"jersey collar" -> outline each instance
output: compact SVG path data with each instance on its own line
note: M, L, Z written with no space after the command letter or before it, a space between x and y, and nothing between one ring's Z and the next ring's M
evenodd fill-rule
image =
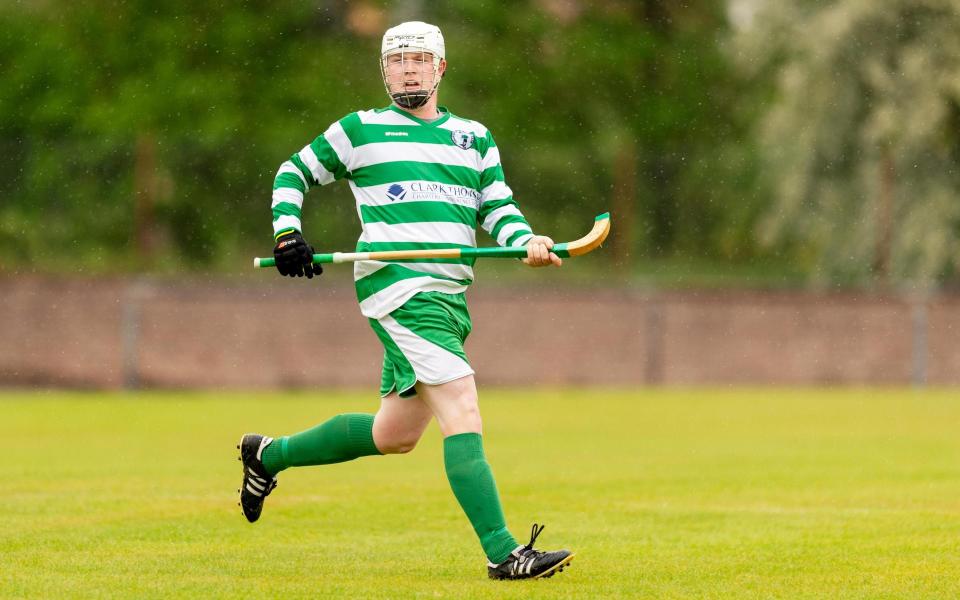
M427 127L436 127L446 122L451 116L448 109L446 107L438 105L437 109L441 115L438 119L431 121L426 121L416 117L398 107L394 104L392 104L387 108L411 120L420 125Z

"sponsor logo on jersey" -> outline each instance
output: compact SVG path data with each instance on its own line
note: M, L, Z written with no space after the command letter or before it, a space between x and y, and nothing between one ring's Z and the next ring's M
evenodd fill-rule
M406 137L409 135L407 132L397 131L388 131L383 134L388 137Z
M474 188L458 185L453 185L424 181L415 181L405 184L394 183L390 185L385 193L390 201L406 200L415 201L442 201L478 209L481 202L481 193Z
M459 130L455 130L451 132L451 137L454 144L464 150L471 148L474 144L475 140L475 133Z
M392 184L388 189L386 194L388 198L392 201L399 200L403 200L407 193L406 189L402 185L398 184Z
M481 197L480 191L464 186L443 184L434 182L417 181L410 184L410 189L413 194L413 198L419 200L451 200L458 203L463 203L478 202Z

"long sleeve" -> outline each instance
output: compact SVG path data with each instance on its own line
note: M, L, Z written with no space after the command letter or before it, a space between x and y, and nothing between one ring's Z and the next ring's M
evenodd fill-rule
M512 195L512 191L505 182L504 172L500 163L500 153L489 131L482 141L481 186L481 199L478 219L482 226L500 246L522 246L533 237L532 229L520 210Z
M315 185L325 185L346 176L350 152L352 148L344 130L341 120L331 125L327 130L281 165L274 179L272 198L273 229L274 235L291 230L302 231L301 214L305 192Z

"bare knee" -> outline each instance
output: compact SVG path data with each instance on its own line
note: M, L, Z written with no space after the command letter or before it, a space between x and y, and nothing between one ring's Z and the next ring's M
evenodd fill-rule
M454 433L460 433L473 432L478 433L482 431L482 419L478 405L474 402L468 403L463 404L453 420L457 431Z
M429 415L420 422L416 420L408 421L390 418L383 414L378 414L374 421L373 434L374 443L379 451L383 454L405 454L410 452L415 448L429 421Z
M432 417L430 409L417 398L401 398L394 393L381 399L381 407L374 419L373 430L374 443L379 451L384 454L403 454L408 453L414 449Z
M443 436L448 436L462 433L482 433L482 424L475 383L472 375L440 385L418 385L418 391L432 410L438 422Z
M416 446L419 440L419 436L401 436L390 439L375 440L376 445L382 454L405 454L411 452Z

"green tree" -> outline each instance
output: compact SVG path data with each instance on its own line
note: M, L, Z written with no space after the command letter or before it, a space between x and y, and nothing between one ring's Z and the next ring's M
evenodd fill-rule
M3 85L0 91L0 138L6 146L0 169L4 200L0 207L0 247L4 256L21 264L51 265L69 255L69 264L100 268L124 265L143 267L135 250L151 248L159 261L200 265L236 264L258 240L258 248L270 241L269 194L276 167L340 115L377 94L379 81L351 81L347 74L376 67L376 41L353 37L343 26L344 3L323 10L303 1L230 3L128 1L87 3L55 2L38 6L5 5L0 10ZM137 240L141 228L148 230L153 240Z
M703 0L683 3L595 1L510 3L510 19L478 2L443 2L442 20L449 23L451 69L446 92L452 103L488 122L503 147L508 178L524 205L532 207L534 219L562 237L576 234L581 225L573 208L586 207L594 211L615 210L614 245L628 230L635 232L623 250L639 257L682 256L748 258L754 254L751 226L759 210L759 195L753 194L753 155L744 142L752 115L742 111L736 97L739 82L719 43L728 35L723 1Z
M892 283L905 282L927 285L956 275L960 260L960 75L960 4L952 0L839 0L831 3L801 2L766 3L753 25L740 34L737 47L745 65L762 74L776 73L776 92L759 130L769 175L777 197L760 231L767 242L787 244L819 280Z
M720 47L727 31L723 0L625 2L616 0L477 2L467 0L408 2L400 12L394 3L294 0L237 2L141 1L0 3L0 70L4 81L0 94L0 262L49 268L68 255L71 265L107 270L114 268L237 268L254 251L263 253L270 240L269 197L274 172L282 161L348 111L387 105L377 66L380 31L392 20L428 16L445 30L451 67L442 88L442 104L490 126L502 147L508 180L534 225L560 239L580 235L585 219L602 210L614 209L621 255L750 257L754 251L749 235L758 204L752 189L752 154L742 142L751 118L735 100L738 81ZM345 185L311 191L304 207L309 238L321 247L349 247L356 235L354 203Z

